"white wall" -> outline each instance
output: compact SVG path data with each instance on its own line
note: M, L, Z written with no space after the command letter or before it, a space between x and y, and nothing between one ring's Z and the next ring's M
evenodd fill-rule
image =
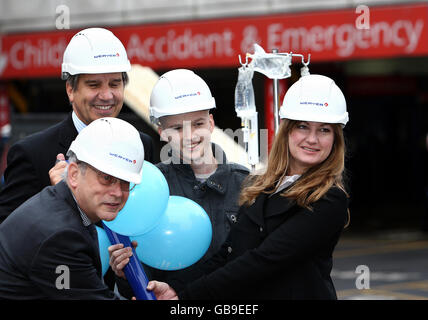
M158 22L187 20L192 20L222 17L273 14L284 12L289 12L334 9L355 7L359 4L372 5L383 5L403 3L428 2L424 0L367 0L363 1L359 0L0 0L0 33L5 33L56 29L56 20L59 15L56 11L59 5L65 5L70 11L70 29L91 26L107 26Z

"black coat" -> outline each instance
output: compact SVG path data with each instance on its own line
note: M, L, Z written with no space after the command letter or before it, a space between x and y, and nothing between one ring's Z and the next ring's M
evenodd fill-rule
M189 284L178 296L182 299L336 299L336 293L330 275L332 267L332 254L347 219L347 198L344 192L337 188L331 188L324 197L313 204L313 212L298 206L288 199L277 194L271 197L262 193L250 207L241 207L238 221L233 227L229 237L219 253L205 264L205 271L214 271Z
M47 187L27 201L11 214L0 226L0 299L114 299L118 298L106 287L101 278L101 263L96 238L92 237L89 229L85 227L72 194L65 182L62 181L56 185ZM66 266L69 272L63 270L60 266ZM63 286L69 284L69 288Z
M2 223L11 212L32 196L39 192L45 187L50 185L49 171L55 164L57 154L62 153L65 155L71 143L77 137L77 131L72 120L72 112L63 121L44 130L28 136L14 144L10 149L7 156L7 166L4 175L5 182L0 192L0 223ZM140 133L145 152L145 160L152 162L153 158L153 141L151 137L144 133Z

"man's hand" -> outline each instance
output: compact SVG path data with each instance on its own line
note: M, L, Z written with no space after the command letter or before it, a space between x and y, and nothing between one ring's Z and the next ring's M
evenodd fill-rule
M178 297L174 289L170 287L167 283L163 282L155 281L150 281L147 286L147 290L152 291L155 295L157 300L178 300Z
M65 159L65 156L61 153L59 154L58 154L56 158L57 160L55 166L50 169L49 171L49 175L51 183L51 185L55 185L62 180L62 175L64 171L68 164Z
M126 247L122 244L116 244L108 247L108 250L110 258L109 263L112 269L118 277L126 278L123 269L129 262L132 255L132 250L130 247ZM132 244L135 249L137 246L137 242L132 240Z

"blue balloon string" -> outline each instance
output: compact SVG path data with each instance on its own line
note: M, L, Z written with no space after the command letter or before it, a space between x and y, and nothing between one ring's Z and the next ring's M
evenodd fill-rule
M154 293L146 289L149 281L145 273L134 249L128 236L124 236L120 234L116 233L108 228L103 221L103 227L112 245L115 244L122 243L126 247L131 247L133 254L130 258L129 262L124 268L124 272L126 276L127 280L131 287L134 293L137 300L156 300Z

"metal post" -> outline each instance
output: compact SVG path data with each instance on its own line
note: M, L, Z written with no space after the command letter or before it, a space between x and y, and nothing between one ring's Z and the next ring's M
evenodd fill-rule
M273 111L274 119L274 125L275 135L277 134L279 127L279 80L277 79L273 79L273 99L274 105L273 103L274 113ZM272 49L272 53L278 53L278 49Z

